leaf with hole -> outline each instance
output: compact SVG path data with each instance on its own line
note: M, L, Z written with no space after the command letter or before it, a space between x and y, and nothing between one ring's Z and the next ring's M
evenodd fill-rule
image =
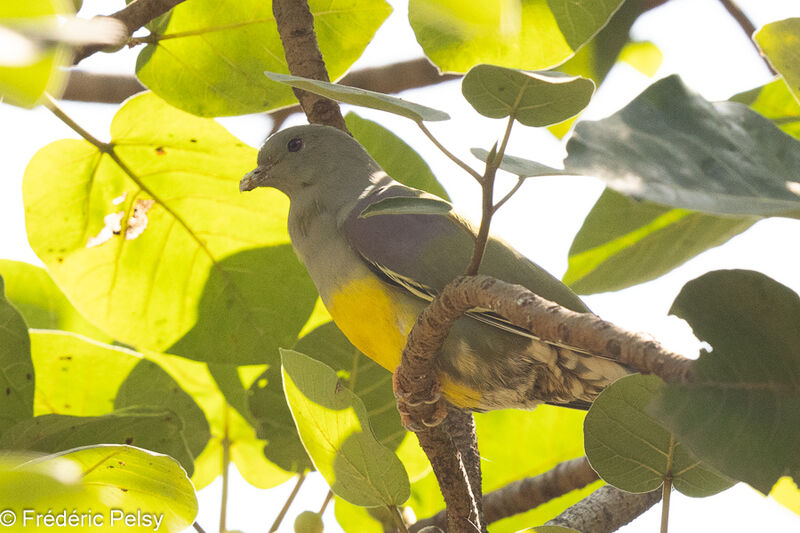
M57 284L82 315L117 340L142 350L165 351L204 361L243 364L264 362L266 356L277 363L277 346L293 344L314 305L317 292L291 248L286 230L287 200L275 190L260 189L244 196L238 192L238 180L255 165L255 150L241 143L213 120L197 118L174 109L149 92L128 100L116 114L110 128L115 153L132 175L127 174L109 154L82 140L60 140L40 150L27 167L22 185L28 239Z
M703 351L693 367L691 383L667 385L650 409L668 427L703 461L729 477L746 482L766 495L781 476L789 476L800 483L800 458L796 450L800 438L800 298L794 291L759 272L744 270L721 270L710 272L687 283L673 302L670 312L687 321L697 337L711 345L711 352Z

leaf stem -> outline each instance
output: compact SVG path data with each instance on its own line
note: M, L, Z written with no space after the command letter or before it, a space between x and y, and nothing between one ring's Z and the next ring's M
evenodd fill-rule
M398 530L402 533L409 533L407 527L398 507L391 505L388 506Z
M661 526L660 533L668 533L668 525L669 511L670 499L672 484L672 478L669 474L664 481L662 489L662 503Z
M299 474L297 481L291 492L269 530L269 533L273 533L277 531L286 514L297 495L307 475L307 471L304 471Z
M114 147L109 143L104 143L92 135L78 124L62 110L58 106L53 98L49 93L44 93L45 98L43 105L69 127L77 133L83 138L104 153L109 153Z
M203 28L181 32L177 32L169 34L158 34L152 33L146 36L130 39L130 44L133 46L141 44L155 44L160 41L179 38L193 37L215 32L230 30L257 24L265 24L274 22L274 18L270 17L268 18L258 19L224 25Z
M483 177L476 171L452 153L437 140L427 128L422 121L417 121L417 124L424 134L432 141L434 145L450 159L464 170L480 183L482 182Z
M225 409L224 434L221 441L222 451L222 491L220 507L219 533L226 533L227 529L227 506L229 491L230 448L231 442L229 438L229 411L230 407L226 405Z
M507 194L499 201L493 206L493 213L496 213L499 208L507 202L520 188L525 181L525 177L519 177L517 182Z
M513 112L509 117L502 141L494 156L487 159L484 175L479 180L482 186L482 213L480 226L476 238L472 257L466 275L477 275L488 241L491 220L496 209L493 198L496 173L504 154L510 135L514 120ZM511 194L520 188L515 187ZM504 198L500 203L504 202L509 198Z
M206 533L204 529L200 526L198 522L195 521L192 525L195 530L199 533Z
M666 471L662 488L662 504L661 527L661 533L667 533L668 527L669 508L673 476L672 467L676 444L675 436L670 433L669 447L667 455Z
M327 506L332 499L333 498L333 494L331 490L329 490L323 503L319 511L319 514L322 515L325 511Z

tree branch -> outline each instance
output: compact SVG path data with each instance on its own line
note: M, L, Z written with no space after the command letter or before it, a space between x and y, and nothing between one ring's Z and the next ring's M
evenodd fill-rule
M606 485L595 491L586 498L575 504L553 519L547 522L545 526L556 526L569 527L585 533L608 533L616 530L628 523L645 512L661 499L661 490L638 494L624 492L610 485Z
M330 81L317 41L314 29L314 20L306 0L273 0L272 8L290 72L294 75L324 81ZM348 131L337 102L297 88L292 88L310 123L324 124Z
M404 374L395 379L406 383L423 382L432 390L436 390L435 376L429 354L438 352L452 324L468 310L478 308L491 310L515 325L531 332L543 341L571 347L577 350L616 360L633 370L645 374L654 374L669 382L689 382L692 360L667 350L650 338L642 334L629 332L590 313L577 313L539 296L519 285L515 285L487 276L474 276L463 276L450 283L419 316L409 336L409 342L403 355ZM418 411L419 420L430 420L435 413L436 404L425 403L426 397L411 395L411 410Z
M769 62L762 54L757 44L752 38L756 30L756 28L746 15L733 0L719 0L720 2L729 14L737 23L742 30L746 35L750 43L756 50L762 59L772 75L778 74Z
M486 494L482 500L486 523L489 524L520 513L526 512L567 493L582 488L599 479L585 457L581 457L560 463L551 470L540 475L513 482L501 488ZM446 513L443 511L429 518L418 521L409 530L414 533L427 526L436 526L443 530L446 526Z
M64 92L60 99L86 102L105 103L119 103L131 96L146 89L133 75L101 74L78 70L70 70Z
M123 23L127 30L128 39L137 30L159 16L167 12L185 0L134 0L124 8L109 16ZM76 50L73 62L76 64L91 55L105 48L97 46L87 46Z
M460 77L459 75L441 74L424 57L377 67L358 70L349 73L336 83L386 93L395 93L414 88L429 86ZM69 70L65 91L61 99L87 102L110 103L119 103L131 96L146 89L133 75L104 73L100 74L77 69ZM298 104L270 112L269 116L280 125L288 116L302 111Z

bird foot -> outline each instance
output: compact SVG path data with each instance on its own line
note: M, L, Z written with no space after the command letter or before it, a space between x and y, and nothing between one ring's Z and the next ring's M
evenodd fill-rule
M397 403L397 408L401 416L401 423L409 431L417 432L438 426L447 417L447 405L441 394L441 381L437 378L433 379L430 385L420 389L421 382L413 382L402 378L402 373L399 368L393 375L393 387Z

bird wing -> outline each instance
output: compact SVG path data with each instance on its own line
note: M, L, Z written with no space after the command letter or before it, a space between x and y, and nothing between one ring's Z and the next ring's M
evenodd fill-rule
M386 281L399 286L418 297L429 301L448 283L465 272L472 256L475 239L475 228L454 212L447 214L379 214L367 217L358 216L369 206L387 198L400 197L421 197L428 194L392 181L389 185L374 188L356 204L342 224L342 232L351 247L373 271ZM578 312L588 312L586 306L572 291L544 270L499 239L490 237L479 272L508 282L522 285L538 295ZM523 331L490 312L473 313L477 319L516 333Z
M393 181L373 188L362 197L341 224L341 230L350 246L373 272L386 283L399 287L420 300L429 301L453 279L464 273L470 261L475 240L475 229L452 211L448 214L407 213L377 214L367 217L358 216L368 207L386 198L399 197L420 197L426 194ZM535 334L512 324L489 310L474 309L468 313L469 318L489 326L491 332L476 324L472 326L460 321L455 325L460 339L483 357L486 372L495 372L497 380L513 379L506 371L509 367L507 356L517 357L529 347L529 340L542 341ZM589 312L581 300L565 285L499 239L490 238L481 264L480 273L523 286L543 297L578 312ZM605 380L605 372L616 377L627 372L613 359L592 354L582 349L542 340L554 348L558 360L589 381L594 380L603 386L614 379ZM455 373L464 371L454 353L445 350L439 364ZM547 402L584 410L590 403L577 397ZM491 331L506 331L513 335L492 336ZM476 383L482 380L482 374L468 377ZM606 359L614 364L608 365L599 361Z

